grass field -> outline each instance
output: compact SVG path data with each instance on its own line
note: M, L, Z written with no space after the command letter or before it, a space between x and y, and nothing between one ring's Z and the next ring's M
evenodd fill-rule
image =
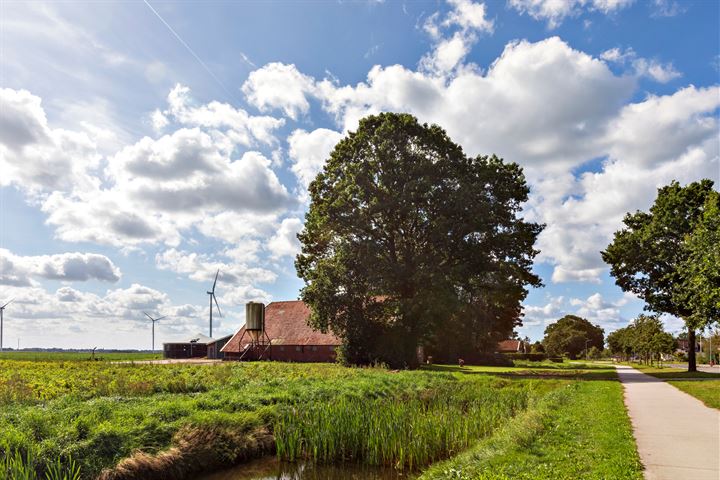
M118 479L185 478L190 474L224 467L276 451L284 458L309 458L320 462L351 461L415 469L463 452L530 415L564 408L564 397L591 400L602 385L620 385L601 378L613 378L614 372L603 366L563 364L523 365L515 368L432 366L421 370L395 372L377 368L346 368L330 364L230 363L203 365L166 365L78 361L2 360L0 364L0 454L31 455L31 465L39 472L57 463L75 462L84 478ZM628 422L621 403L603 413L614 422ZM612 471L605 457L590 457L589 462L599 471ZM541 445L553 440L539 429L533 439ZM615 441L625 442L625 430L613 430Z
M93 360L92 352L45 352L23 351L10 351L0 353L0 360L44 361L84 361ZM96 352L94 361L134 361L160 359L163 355L160 353L134 352Z

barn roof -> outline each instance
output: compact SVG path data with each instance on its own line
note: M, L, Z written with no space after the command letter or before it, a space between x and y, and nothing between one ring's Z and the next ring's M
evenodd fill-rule
M512 340L509 339L500 341L497 345L497 352L517 352L521 351L524 343L520 340Z
M272 302L265 307L265 330L273 345L340 345L341 341L334 335L330 333L323 333L309 326L307 322L310 316L310 309L303 301L290 301ZM242 337L246 327L243 326L220 351L227 352L241 352L240 338L243 337L242 344L249 344L249 336Z

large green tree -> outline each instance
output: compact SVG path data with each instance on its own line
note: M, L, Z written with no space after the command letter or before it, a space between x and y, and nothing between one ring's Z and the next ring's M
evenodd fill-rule
M594 325L585 319L574 315L566 315L557 321L549 325L545 330L545 335L542 342L546 352L551 356L560 356L567 355L571 358L575 358L584 351L594 346L601 350L604 346L604 331L601 327Z
M695 331L708 325L713 319L704 308L707 299L711 305L714 297L717 302L717 289L714 295L695 295L692 291L697 281L704 286L703 272L717 272L717 265L711 256L707 257L692 246L693 242L704 243L705 236L697 233L703 224L704 212L714 197L717 204L717 192L713 190L713 182L706 179L683 187L675 182L658 190L658 195L649 212L628 213L623 220L625 227L615 233L613 241L601 255L610 266L616 282L623 290L632 292L646 301L646 309L659 313L664 312L683 319L688 329L688 339L691 346L695 344ZM688 371L696 371L696 361L694 348L690 348ZM701 262L697 267L688 265L696 260Z
M418 123L412 115L385 113L361 119L359 127L337 144L325 166L309 187L311 201L303 231L298 236L303 247L295 262L298 274L306 282L300 296L312 309L310 324L323 330L331 330L343 340L343 358L350 363L385 362L392 366L415 365L417 346L443 344L443 339L451 335L476 348L510 334L520 320L521 306L528 285L540 285L540 279L530 271L536 251L533 246L542 226L517 218L523 202L527 201L528 189L520 166L494 157L467 157L439 126Z

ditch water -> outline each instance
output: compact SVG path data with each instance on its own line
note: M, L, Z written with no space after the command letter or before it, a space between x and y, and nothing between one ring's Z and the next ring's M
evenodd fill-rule
M200 477L196 480L411 480L416 477L412 474L399 472L391 468L374 467L352 464L326 465L317 465L309 462L303 463L293 463L281 462L274 456L261 459L246 463L231 469L218 472L205 476Z

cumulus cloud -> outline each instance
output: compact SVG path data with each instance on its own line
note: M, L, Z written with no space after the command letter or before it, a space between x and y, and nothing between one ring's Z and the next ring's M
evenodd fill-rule
M36 196L50 190L85 190L97 187L99 181L89 174L89 170L97 166L101 156L96 152L97 146L87 133L50 128L41 104L41 99L27 91L2 88L0 92L0 172L0 186L14 185Z
M268 241L268 248L273 258L280 258L285 256L289 257L293 257L299 253L301 246L296 234L302 230L303 224L302 220L298 218L285 218L282 222L276 234Z
M305 93L313 88L313 82L311 78L299 72L295 66L275 62L268 64L257 70L253 71L243 85L242 90L250 104L255 106L262 111L268 111L274 109L280 109L289 117L294 120L301 114L306 114L310 108Z
M24 256L16 255L6 249L0 248L0 284L18 286L28 286L34 283L33 280L38 278L71 282L97 280L114 283L120 280L120 271L109 258L103 255L88 253L65 253L52 255L32 256Z
M174 130L157 138L145 137L104 158L88 133L98 139L102 133L90 128L82 132L50 128L39 97L23 90L1 89L0 96L1 107L0 162L3 174L0 178L0 185L15 184L36 199L47 216L47 223L55 228L57 237L66 241L85 241L125 247L160 242L173 246L179 244L185 231L227 211L248 216L272 216L275 223L279 214L295 205L296 201L273 171L272 161L257 151L241 149L261 145L269 146L278 143L274 133L285 121L264 116L257 117L223 103L196 104L186 87L177 84L168 95L168 108L163 111L157 110L151 115L156 128L167 129L173 121ZM224 240L222 229L210 230Z
M453 71L469 53L472 46L478 40L478 34L492 34L494 29L494 21L486 17L486 7L484 3L478 3L471 0L449 0L450 10L443 19L438 12L429 16L423 25L424 31L429 34L434 43L434 48L420 59L420 68L424 71L441 76Z
M323 128L319 128L310 132L300 129L295 130L288 138L289 150L289 155L292 162L291 169L298 179L300 185L303 190L307 189L310 183L324 167L325 163L334 147L342 138L342 134L335 131Z
M189 278L193 280L212 283L217 271L220 270L218 287L224 288L225 284L236 285L245 284L270 283L276 280L277 275L273 272L264 268L250 267L245 264L219 259L209 255L174 249L169 249L157 254L155 258L156 266L161 269L183 274L187 274Z
M627 48L623 50L618 47L614 47L601 53L599 57L606 61L623 65L630 64L636 76L649 78L659 83L665 83L683 76L675 68L671 62L663 63L656 59L648 59L639 57L632 48Z
M549 29L557 28L568 17L573 17L582 13L584 9L601 12L605 14L611 14L629 6L635 1L633 0L509 0L508 4L513 8L522 14L527 14L536 20L541 20L546 21Z
M158 335L156 346L165 338L185 336L206 329L207 307L190 304L174 304L166 293L140 284L133 284L126 288L111 289L100 295L64 286L53 292L39 286L27 287L7 287L6 294L15 300L5 313L5 337L33 337L36 346L100 347L113 348L150 348L150 330L144 311L169 317L155 328ZM138 335L145 336L144 327L148 327L146 343L138 344ZM93 342L83 345L83 339Z

